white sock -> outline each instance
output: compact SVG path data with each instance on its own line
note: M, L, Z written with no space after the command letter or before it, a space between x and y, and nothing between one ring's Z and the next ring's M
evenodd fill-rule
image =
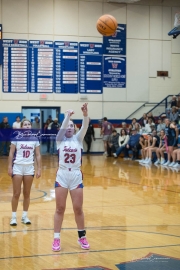
M147 156L145 160L148 160L148 158Z
M23 211L22 215L23 219L25 217L27 217L27 213L29 213L27 211Z
M60 239L60 233L54 233L54 239Z
M12 218L16 218L16 212L12 212Z
M160 161L159 157L157 161L160 162Z
M161 157L161 161L164 161L166 159L162 158Z

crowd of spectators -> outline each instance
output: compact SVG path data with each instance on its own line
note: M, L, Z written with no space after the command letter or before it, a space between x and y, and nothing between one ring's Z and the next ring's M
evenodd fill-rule
M174 169L180 169L180 127L179 123L180 103L180 97L173 96L173 97L170 103L170 107L166 109L166 115L161 116L156 119L152 113L144 114L139 122L136 118L133 118L131 124L128 124L124 122L121 124L121 128L119 133L113 128L108 144L108 151L103 154L108 156L113 156L117 158L121 155L125 160L130 159L134 160L138 160L141 165L152 165L150 164L166 166L170 167Z

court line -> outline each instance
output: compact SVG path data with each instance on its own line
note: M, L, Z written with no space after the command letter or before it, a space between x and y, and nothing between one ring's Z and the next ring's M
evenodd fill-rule
M41 254L31 255L23 256L5 257L0 257L0 260L19 259L22 258L44 257L47 256L55 256L60 255L58 256L66 255L70 255L88 253L93 253L110 252L120 251L135 250L143 249L156 248L164 248L171 247L180 246L180 244L176 244L178 245L174 245L156 246L143 247L127 248L110 249L108 250L88 250L77 252L63 252L57 253L45 254Z
M119 229L122 227L117 227L111 226L113 227L86 227L87 230L97 230L101 231L100 230L104 231L107 230L107 231L118 230L120 232L133 232L151 234L156 234L166 236L180 238L180 235L164 234L166 233L157 232L143 231L135 230L131 230L129 229L125 230ZM26 231L28 232L32 232L49 231L53 231L53 229L47 229L43 228L45 229L28 230ZM8 234L13 233L24 232L24 230L15 231L14 229L14 231L0 232L0 234ZM62 228L62 230L77 230L77 228ZM162 226L161 224L160 226ZM176 226L175 224L174 226Z

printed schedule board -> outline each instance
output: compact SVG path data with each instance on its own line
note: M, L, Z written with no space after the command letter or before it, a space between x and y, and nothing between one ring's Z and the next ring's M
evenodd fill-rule
M112 56L113 57L104 56L104 79L103 86L107 88L126 88L126 57L122 57Z
M73 42L55 41L54 44L54 91L57 93L78 93L78 44L77 42Z
M53 41L35 40L30 40L29 43L29 92L34 93L40 93L44 92L48 93L49 92L53 92Z
M111 36L106 37L105 35L103 38L103 54L110 55L126 55L126 24L118 24L118 26L116 32Z
M80 93L84 93L101 94L102 92L102 70L103 72L102 65L102 44L100 43L92 43L82 42L80 43L79 44L79 91Z
M3 84L3 92L10 93L27 92L28 90L28 82L27 78L28 72L28 41L26 40L22 40L4 39L3 42L3 80L2 78Z

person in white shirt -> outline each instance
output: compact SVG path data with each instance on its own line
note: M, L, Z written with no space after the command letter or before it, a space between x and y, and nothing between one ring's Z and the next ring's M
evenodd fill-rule
M12 128L13 126L13 129L20 129L21 127L21 120L19 116L17 116L16 119L15 123L14 121Z
M86 238L86 234L84 222L84 215L82 207L83 203L83 191L82 174L80 169L81 165L81 158L83 146L83 140L88 128L89 122L88 112L87 107L87 102L81 108L83 115L83 120L81 129L74 135L74 123L70 119L71 115L74 114L74 110L69 110L66 112L66 116L56 137L57 149L59 152L59 168L57 172L55 184L56 209L54 217L54 238L52 246L52 251L60 251L60 233L64 215L66 204L66 200L69 190L71 197L74 212L78 230L78 243L82 249L89 249L90 246Z
M21 129L25 130L21 132L22 136L21 137L17 134L11 143L10 151L9 155L8 164L8 175L12 177L13 190L12 205L12 218L10 222L10 226L17 226L17 218L16 213L19 199L21 191L21 186L23 182L23 193L24 197L23 202L23 212L21 222L25 224L31 224L31 222L27 216L30 200L30 193L33 180L34 176L34 152L36 155L37 165L36 178L39 178L41 175L41 164L40 145L38 139L27 134L30 132L27 130L31 129L31 122L25 118L21 123Z
M120 135L119 138L119 147L116 152L117 153L113 153L114 157L117 158L121 153L124 149L126 144L128 143L130 137L129 136L127 133L128 132L124 129L121 129Z

